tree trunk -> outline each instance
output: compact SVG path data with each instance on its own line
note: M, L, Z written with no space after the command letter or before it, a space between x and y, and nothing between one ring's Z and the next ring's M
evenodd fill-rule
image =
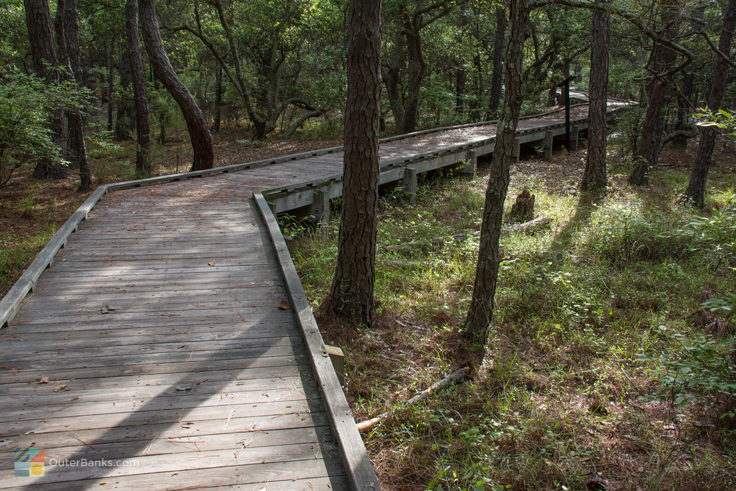
M423 56L421 38L421 28L419 25L419 20L408 14L406 14L407 19L403 21L404 27L404 34L406 39L407 55L407 70L408 76L406 96L404 102L404 113L403 124L399 129L399 133L410 133L416 130L417 126L421 85L426 73L426 64Z
M138 29L138 0L127 0L126 7L126 20L128 53L134 96L134 101L136 121L136 135L137 139L136 156L136 176L140 178L149 177L151 173L150 150L151 141L149 119L149 108L146 91L145 73L140 51L140 41Z
M222 67L218 64L216 72L215 94L214 103L214 119L212 129L215 132L219 132L221 124L221 116L222 94L223 89L222 82Z
M688 201L699 207L704 207L705 186L717 136L716 131L709 127L700 127L700 141L694 162L688 186L682 197L683 201ZM715 54L714 67L710 82L707 103L709 110L714 111L720 109L725 89L728 83L729 71L729 62L719 55ZM729 0L728 4L724 13L718 48L720 52L730 57L731 46L736 26L736 0Z
M131 139L132 121L132 109L133 109L129 95L132 81L131 64L128 50L122 49L120 56L120 66L119 70L120 76L120 95L117 107L117 113L114 132L114 139L118 141L126 141Z
M499 267L499 242L502 226L503 208L508 188L510 167L514 157L516 142L516 130L523 100L522 72L523 48L529 12L528 0L510 0L510 35L506 54L504 103L501 120L498 125L496 143L485 201L481 229L479 253L472 299L464 327L467 340L478 348L485 348L492 318Z
M60 51L61 58L69 71L77 88L81 87L83 81L81 57L79 45L77 18L77 0L58 0L58 14L61 18ZM88 163L84 135L84 121L80 109L66 111L69 133L69 160L78 167L80 176L80 191L92 191L92 183L91 170Z
M458 118L462 119L465 111L465 101L467 74L462 54L459 62L459 66L456 71L455 76L455 96L456 100L455 105L455 112ZM455 37L455 42L459 45L461 45L467 24L467 15L465 6L464 5L460 15L460 28Z
M588 147L585 170L582 183L582 189L588 191L603 189L607 186L606 151L607 126L606 120L608 77L609 61L608 57L609 47L609 35L610 15L604 9L597 9L593 11L592 28L591 66L590 70ZM599 0L600 6L605 6L608 0Z
M106 48L107 62L107 85L106 89L107 107L107 131L112 133L114 126L113 127L114 105L114 62L113 64L115 39L114 37L110 39Z
M371 325L373 313L373 300L377 222L379 160L378 149L380 106L380 38L381 0L351 0L348 8L347 19L347 30L348 92L344 136L344 169L342 214L338 246L337 266L331 290L323 305L323 311L331 313L353 325Z
M50 84L58 83L59 79L58 71L47 70L47 66L56 68L57 60L54 45L51 19L48 0L24 0L24 4L32 58L34 70L38 76ZM61 165L55 163L50 159L45 158L38 161L34 169L33 177L39 179L59 179L66 176L66 169ZM49 128L52 134L52 139L60 150L64 148L63 111L54 111L49 120Z
M665 75L673 66L676 59L676 52L655 41L651 61L649 67L653 74L648 90L648 103L636 154L636 165L628 181L635 185L647 184L649 168L656 165L661 151L664 128L664 109L670 97L671 87L670 75ZM677 17L679 13L674 0L664 0L661 4L661 22L664 26L663 36L667 39L673 39L677 33Z
M139 7L140 20L147 51L156 76L164 85L172 97L178 104L186 121L194 154L192 170L200 170L212 168L214 163L214 155L212 139L204 116L187 89L177 76L164 49L156 16L154 0L140 0Z
M504 7L496 7L496 29L494 43L493 68L490 97L489 111L492 117L497 116L500 100L503 77L503 50L506 26L506 13Z
M683 95L678 96L678 100L677 121L675 127L675 131L679 132L672 140L673 147L681 151L685 151L687 147L688 139L687 133L692 130L692 125L688 122L691 111L688 99L689 98L696 102L697 98L695 83L695 75L691 70L683 74L682 87L682 91Z

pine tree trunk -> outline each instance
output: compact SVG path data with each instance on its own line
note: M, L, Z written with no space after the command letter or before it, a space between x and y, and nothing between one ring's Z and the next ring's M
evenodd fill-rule
M373 313L373 300L377 219L379 165L378 145L380 108L380 24L381 0L351 0L348 8L347 21L347 31L348 89L344 136L344 169L342 214L338 246L337 266L331 290L324 303L322 309L353 325L371 325Z
M154 0L139 0L139 14L143 35L150 60L157 78L162 82L172 97L178 104L186 121L194 154L192 170L200 170L212 168L214 164L214 153L212 140L205 117L188 90L177 76L164 49L155 10Z
M107 131L112 133L114 126L114 118L113 120L114 112L114 71L113 54L115 42L114 36L109 41L106 48L107 64L107 85L106 89L107 109Z
M57 59L54 47L51 18L48 0L24 0L24 4L32 58L34 70L39 78L44 79L48 84L58 83L59 79L58 73L52 70L47 70L47 66L57 67ZM51 159L43 158L38 161L33 172L33 177L39 179L58 179L66 176L66 168L54 163ZM48 126L52 135L52 139L61 151L64 147L63 111L59 110L54 112L50 118Z
M587 191L603 189L607 186L606 151L607 126L606 119L609 58L608 60L610 15L604 9L597 9L593 12L592 29L592 44L591 53L589 118L588 139L588 146L585 171L582 183L582 189ZM607 0L599 0L599 4L605 6Z
M664 129L664 109L670 97L672 86L670 77L663 75L672 68L676 60L676 52L660 43L655 42L649 67L653 74L648 90L649 96L640 138L637 147L635 167L629 179L630 184L641 185L648 183L649 167L658 165L658 159L661 152ZM677 20L679 11L674 0L663 0L660 5L661 11L661 23L665 28L662 34L666 39L673 39L677 33Z
M140 41L138 27L138 0L127 0L126 7L126 20L128 51L128 57L133 87L136 124L136 137L137 141L136 154L136 176L140 178L151 176L150 148L151 142L149 118L149 108L146 91L145 73L140 51Z
M131 139L132 121L132 106L129 94L132 81L131 64L128 50L122 49L120 55L120 63L119 67L121 92L118 102L114 133L114 139L117 141L126 141Z
M529 12L529 0L510 0L510 35L506 54L504 103L501 120L498 125L496 143L486 195L481 228L480 243L472 300L464 326L467 339L476 347L485 348L492 319L499 267L499 241L502 227L503 209L508 188L510 167L513 160L516 143L516 130L523 100L522 72L523 48Z
M496 29L494 43L493 68L491 87L489 110L491 117L497 115L499 106L502 87L503 75L503 50L506 26L506 13L504 7L498 7L496 10Z
M704 207L705 187L717 135L716 131L709 127L701 127L700 132L700 141L697 153L694 161L688 186L682 197L683 200L688 201L699 207ZM707 103L709 110L714 111L720 109L725 89L728 83L729 71L729 62L719 55L715 54L714 67L710 82ZM718 48L720 52L730 57L732 40L736 29L736 0L729 0L728 4L724 13Z
M221 116L222 94L223 90L222 83L222 68L218 63L218 67L216 71L215 96L214 103L214 120L212 128L213 132L219 132L221 124Z
M58 12L61 17L60 51L61 57L70 73L77 87L81 87L83 80L81 56L80 52L77 19L77 0L58 0ZM78 167L80 176L80 191L92 191L92 178L87 156L84 135L84 120L80 109L67 111L67 117L69 133L69 157L72 163Z

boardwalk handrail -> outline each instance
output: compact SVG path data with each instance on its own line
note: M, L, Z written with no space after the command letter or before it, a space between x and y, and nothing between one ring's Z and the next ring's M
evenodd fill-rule
M281 272L284 278L291 306L295 311L299 328L306 345L309 357L340 448L341 456L350 482L354 489L363 490L379 490L380 486L353 417L352 412L337 377L310 306L276 219L262 193L254 192L253 197L266 226L273 246L276 252Z

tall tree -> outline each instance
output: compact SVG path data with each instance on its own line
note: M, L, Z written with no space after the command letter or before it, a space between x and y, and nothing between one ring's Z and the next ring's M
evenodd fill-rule
M55 84L59 82L59 73L57 69L57 58L54 46L51 17L49 7L48 0L24 0L24 4L34 71L49 84ZM34 169L33 176L40 179L57 178L63 178L66 174L66 169L49 158L42 158L37 163ZM59 110L49 119L49 125L54 143L61 149L64 148L63 111Z
M499 241L502 227L503 209L510 178L510 167L513 160L516 143L516 131L524 95L522 73L523 50L529 15L529 0L510 0L510 32L506 54L504 74L505 88L504 101L501 119L498 124L495 149L489 179L482 218L479 253L473 292L470 306L464 326L467 339L476 346L485 347L492 319L499 266Z
M609 62L609 42L610 14L602 8L594 10L592 18L592 37L589 96L590 100L589 109L588 147L586 161L586 165L581 188L589 191L606 188L607 184L606 157L606 145L607 129L606 120ZM600 5L604 7L608 0L599 0Z
M141 57L138 27L138 0L127 0L126 7L126 18L128 58L133 86L137 141L136 154L136 177L147 177L151 175L150 147L151 141L149 119L149 107L146 92L146 84L144 68Z
M180 80L172 66L163 46L155 8L154 0L140 0L139 7L139 15L147 52L156 77L160 80L175 101L179 105L187 125L194 154L192 170L200 170L212 168L214 164L214 154L212 138L207 125L206 119L187 88Z
M648 100L640 138L637 146L636 157L636 164L628 181L635 185L641 185L648 182L648 173L651 166L657 165L662 146L665 119L664 110L671 94L672 84L671 75L678 54L669 46L655 39L648 69L653 74L648 85ZM677 0L662 0L659 7L660 11L659 17L663 30L661 35L664 41L671 41L675 39L678 31L679 11Z
M714 55L715 59L707 99L708 110L716 111L720 108L729 77L729 70L732 42L736 28L736 0L729 0L728 4L724 11L723 20L718 47L719 52ZM690 202L699 207L704 207L705 187L712 156L716 141L717 133L712 127L700 127L700 141L688 185L682 197L686 201Z
M496 29L494 41L493 68L489 106L489 111L492 117L496 115L499 107L503 78L503 50L506 27L506 13L504 7L496 7Z
M352 324L370 326L372 322L378 199L380 91L381 0L350 0L347 16L347 52L348 82L347 105L345 114L343 200L336 270L331 289L322 306L323 311L336 315L343 320Z
M382 67L383 80L386 86L389 104L396 123L396 128L399 133L413 132L417 126L419 111L420 93L423 81L428 72L423 48L422 31L430 25L449 14L452 9L460 0L445 1L397 0L388 13L398 21L393 31L392 41Z
M134 114L132 113L133 105L130 99L130 91L132 83L131 62L129 58L129 53L127 49L121 49L119 64L120 82L120 94L117 105L117 112L114 130L114 138L118 141L126 141L131 139L131 128L133 121Z
M59 47L60 57L76 87L81 88L84 80L79 41L77 19L77 0L59 0L57 14L60 19ZM80 191L90 191L92 187L92 180L91 171L87 157L85 141L84 120L80 109L66 110L69 142L68 155L71 162L78 167L80 178Z

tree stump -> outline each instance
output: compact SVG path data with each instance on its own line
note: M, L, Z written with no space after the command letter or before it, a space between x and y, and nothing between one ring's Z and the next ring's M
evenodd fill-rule
M534 210L535 196L531 194L527 188L524 188L517 197L506 219L506 223L522 223L530 221L534 218Z

